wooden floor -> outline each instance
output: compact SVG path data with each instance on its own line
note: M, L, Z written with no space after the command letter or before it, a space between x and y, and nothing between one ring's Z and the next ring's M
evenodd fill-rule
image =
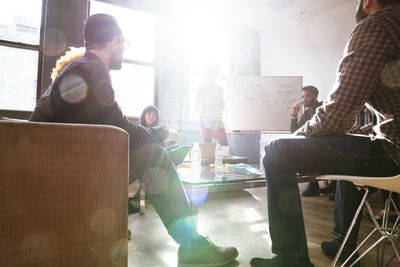
M268 226L266 196L266 188L257 188L242 191L213 193L209 195L207 200L199 209L199 222L198 227L199 233L210 237L212 241L218 245L234 246L240 251L237 261L225 266L250 266L249 262L251 258L256 256L265 257L272 257ZM178 245L170 238L157 215L152 207L147 207L146 214L142 216L136 214L129 216L129 228L132 232L132 241L129 242L128 255L129 266L152 267L177 266L177 255ZM303 209L306 227L310 257L316 266L329 266L332 260L324 256L320 248L320 243L334 237L331 233L333 225L333 201L329 201L325 195L320 197L302 198ZM376 266L376 255L375 250L361 260L361 266ZM371 229L371 224L363 218L359 239L365 237ZM377 209L380 204L379 193L375 193L371 198ZM400 266L393 263L391 266Z

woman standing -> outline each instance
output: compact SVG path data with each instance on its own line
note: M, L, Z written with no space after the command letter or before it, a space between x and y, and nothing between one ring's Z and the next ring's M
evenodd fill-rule
M209 143L214 139L218 141L222 146L228 146L226 134L222 118L222 111L225 104L223 100L223 88L215 83L215 82L220 75L220 70L218 66L214 64L209 64L204 69L205 84L199 87L196 96L196 109L200 109L200 126L204 142Z

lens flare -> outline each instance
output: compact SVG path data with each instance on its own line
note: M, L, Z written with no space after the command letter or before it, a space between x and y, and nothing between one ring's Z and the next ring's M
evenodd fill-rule
M206 200L208 197L208 188L206 187L200 187L198 188L194 188L188 191L187 192L188 197L191 204L191 205L198 206L202 205Z
M108 208L99 208L93 215L90 222L91 229L95 232L102 235L109 235L117 222L117 219L115 214L114 211Z
M174 237L174 239L185 240L187 240L191 238L197 232L196 229L197 225L195 216L191 216L176 221L168 227L168 231L170 235Z
M59 92L61 97L68 103L78 103L82 101L87 98L88 89L87 85L83 78L76 75L68 75L64 77L60 83L59 88Z
M170 182L170 178L166 171L158 167L154 167L147 170L144 175L143 174L142 180L145 186L147 192L152 195L159 195L166 191Z
M122 239L113 243L113 244L110 250L110 259L114 267L115 266L122 266L126 261L128 250L128 243L127 239Z

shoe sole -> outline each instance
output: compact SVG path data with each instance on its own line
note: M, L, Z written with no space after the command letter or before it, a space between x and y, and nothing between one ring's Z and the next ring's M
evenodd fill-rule
M227 261L216 263L203 263L199 264L189 263L191 264L179 263L178 261L178 267L208 267L219 266L227 264L235 260L239 254L237 251L231 258L226 260Z

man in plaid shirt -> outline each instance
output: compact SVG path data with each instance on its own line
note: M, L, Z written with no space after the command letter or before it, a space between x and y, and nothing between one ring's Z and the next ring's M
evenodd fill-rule
M267 181L269 222L273 253L278 255L272 259L252 258L251 266L313 266L309 258L300 197L296 173L307 175L331 173L345 175L374 176L391 176L400 173L400 0L359 0L356 17L358 22L347 43L343 57L340 63L335 84L329 97L317 111L313 118L307 122L290 137L273 140L265 147L266 155L263 161L265 168ZM322 251L329 256L335 256L361 200L361 195L350 182L338 182L335 203L335 225L334 232L338 237L330 241L322 243ZM363 109L365 105L376 112L378 122L369 135L349 135L356 133L366 133L366 129L352 129L357 113ZM346 244L341 260L349 257L349 251L356 246L360 217Z

